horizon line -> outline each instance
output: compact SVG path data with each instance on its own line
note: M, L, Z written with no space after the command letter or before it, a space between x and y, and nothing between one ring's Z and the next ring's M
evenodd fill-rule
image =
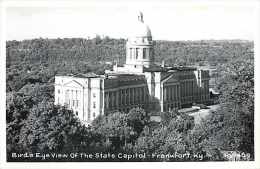
M225 38L219 38L213 39L215 38L211 38L209 39L177 39L179 40L175 39L172 40L168 39L153 39L153 41L247 41L252 42L256 41L254 39L236 38L229 38L231 39ZM58 37L54 38L46 37L36 37L34 38L16 39L11 39L5 40L6 42L11 41L19 41L19 42L32 40L39 39L49 40L60 39L82 39L91 40L97 38L95 37L88 38L84 37ZM122 39L126 40L129 38L117 37L112 37L105 35L99 35L102 40L105 38L103 37L108 37L110 39L118 39L116 40Z

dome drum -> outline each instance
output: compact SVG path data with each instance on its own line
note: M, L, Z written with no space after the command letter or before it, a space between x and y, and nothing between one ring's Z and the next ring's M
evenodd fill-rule
M144 45L153 45L152 37L137 37L133 38L128 38L127 43L128 44L132 44L135 45L133 44Z

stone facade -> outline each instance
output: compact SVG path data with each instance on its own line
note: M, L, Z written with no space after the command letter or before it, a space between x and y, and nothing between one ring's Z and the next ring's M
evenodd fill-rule
M154 62L153 42L150 28L144 24L142 12L138 16L137 26L138 30L136 34L130 36L127 41L126 48L126 63L121 67L114 65L112 70L106 70L105 75L83 74L64 76L55 76L55 104L66 105L68 108L73 110L76 114L84 123L89 124L99 115L103 115L115 111L119 111L128 112L131 108L138 107L148 108L156 105L159 111L168 111L172 109L177 109L190 106L194 103L207 103L209 100L209 81L210 79L208 70L198 70L192 67L165 67L164 64L157 66Z

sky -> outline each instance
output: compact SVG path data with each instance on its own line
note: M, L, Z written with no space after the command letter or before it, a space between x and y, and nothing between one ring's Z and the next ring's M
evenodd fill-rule
M154 39L159 40L191 40L214 39L235 39L254 40L254 29L256 21L255 8L251 5L223 4L194 4L171 3L167 1L164 3L139 3L135 1L131 4L113 3L95 3L72 6L52 6L48 5L42 6L10 6L6 8L6 40L19 40L37 38L84 38L93 37L97 34L104 35L114 38L126 38L133 28L132 22L137 18L138 11L142 11L144 16L144 21L150 28Z

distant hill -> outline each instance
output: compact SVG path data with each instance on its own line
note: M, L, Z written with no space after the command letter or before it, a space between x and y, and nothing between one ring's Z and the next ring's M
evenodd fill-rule
M34 63L55 63L80 61L85 63L104 63L110 61L118 61L122 64L125 60L125 45L126 41L123 39L112 39L108 37L102 39L97 37L89 40L80 38L50 39L36 39L20 41L7 41L7 66L21 62ZM155 42L155 46L154 50L155 54L155 59L157 62L163 60L167 61L167 63L184 64L192 64L200 62L206 62L210 64L225 62L230 59L239 55L253 51L253 42L242 40L212 40L190 41L164 41L160 40Z
M125 61L126 50L125 47L126 39L113 39L108 37L102 38L98 37L91 39L76 38L52 39L43 39L41 38L29 40L17 41L6 41L6 49L7 83L7 90L17 90L21 88L27 83L48 82L53 78L55 74L79 73L85 73L93 71L99 74L103 73L105 69L111 68L113 62L117 62L122 65ZM207 66L211 65L215 66L219 64L225 63L234 58L243 56L250 57L253 55L253 49L254 45L252 41L236 40L212 40L190 41L169 41L159 40L155 42L154 50L155 60L158 64L163 60L169 65L192 65ZM16 80L14 84L12 82Z

